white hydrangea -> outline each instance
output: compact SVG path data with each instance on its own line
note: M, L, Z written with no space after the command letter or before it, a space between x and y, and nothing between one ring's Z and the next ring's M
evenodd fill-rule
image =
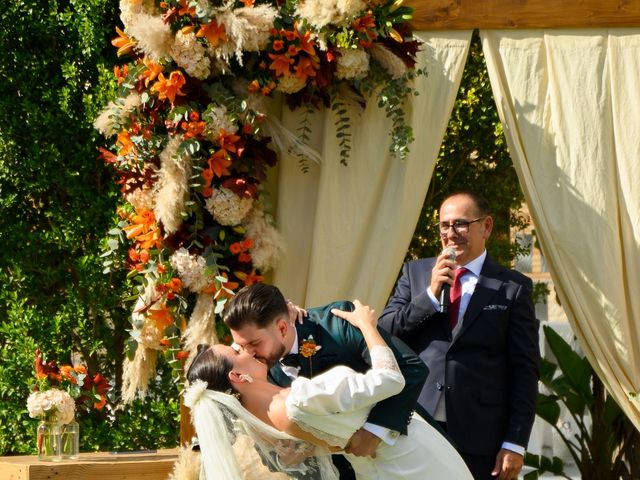
M289 75L278 78L278 84L276 90L280 91L284 93L291 94L295 93L301 90L305 86L306 82L303 80L293 75Z
M60 424L66 424L72 421L75 415L75 401L67 391L58 389L51 389L49 390L32 392L27 399L27 406L30 417L35 418L41 418L53 421Z
M235 134L238 130L238 126L237 122L232 121L228 114L225 106L221 105L212 108L208 108L203 117L203 119L206 123L206 127L207 133L217 138L217 135L223 130L228 133Z
M206 48L198 42L196 37L193 32L186 34L179 30L175 36L173 43L170 50L170 54L177 64L183 68L189 75L202 80L206 79L211 74L210 65L210 60L206 54Z
M340 54L337 59L336 77L342 79L360 79L366 76L369 70L369 54L363 49L351 49L339 48L338 50Z
M181 248L172 254L170 261L172 265L178 272L185 287L194 292L199 292L208 287L211 281L209 277L205 275L206 261L203 257L190 254L185 248Z
M216 221L222 225L229 226L235 226L240 224L250 211L253 205L253 199L249 198L241 198L232 191L225 188L215 188L211 197L206 200L206 208L212 215Z

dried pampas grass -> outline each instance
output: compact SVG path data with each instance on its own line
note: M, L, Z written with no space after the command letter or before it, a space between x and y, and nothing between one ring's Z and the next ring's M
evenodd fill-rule
M182 336L183 348L190 354L184 368L187 371L197 350L197 346L202 343L215 344L219 343L216 333L214 307L215 309L214 295L207 293L200 293L198 297L187 327Z
M157 354L156 350L143 348L140 344L137 349L133 361L126 358L123 364L123 381L121 393L123 403L128 404L134 400L138 391L144 395L148 387L150 379L155 375L155 370L157 358Z
M194 451L191 445L189 443L180 449L178 459L174 464L172 471L167 480L199 480L200 476L201 462L201 455L199 451Z
M156 185L156 203L154 213L156 217L162 224L166 234L171 234L178 230L182 222L182 215L189 192L189 181L192 171L191 155L184 153L177 158L178 148L182 141L182 137L173 137L160 155L161 166L158 175L158 181Z

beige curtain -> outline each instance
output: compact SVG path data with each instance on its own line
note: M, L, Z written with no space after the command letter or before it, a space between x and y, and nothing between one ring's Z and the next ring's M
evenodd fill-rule
M293 301L306 306L320 305L334 300L358 298L381 311L394 284L416 224L459 85L468 50L471 32L419 32L418 36L426 43L419 55L419 66L426 67L429 76L418 79L416 86L420 94L407 103L406 117L413 127L415 139L406 162L396 159L388 153L390 122L373 98L363 112L351 111L352 125L352 148L348 166L341 166L333 112L323 112L314 114L311 145L321 154L321 164L311 164L308 173L302 172L295 157L282 155L278 175L276 219L278 228L285 238L286 250L271 280ZM294 132L303 119L302 113L283 109L283 123Z
M560 299L578 339L595 370L636 426L640 428L640 405L629 397L630 392L640 391L640 196L640 88L640 29L618 30L528 31L483 31L482 39L493 91L515 165L540 238L542 249Z

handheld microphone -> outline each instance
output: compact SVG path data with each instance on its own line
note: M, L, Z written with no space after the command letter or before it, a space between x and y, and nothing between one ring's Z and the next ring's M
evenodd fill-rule
M440 298L440 312L448 314L448 310L450 302L450 284L444 284L441 289ZM442 252L443 254L447 254L448 259L452 261L456 261L456 253L454 249L450 247L446 247Z

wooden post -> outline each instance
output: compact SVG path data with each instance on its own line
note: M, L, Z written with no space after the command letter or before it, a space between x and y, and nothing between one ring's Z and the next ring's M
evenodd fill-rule
M195 434L195 430L191 422L190 409L184 405L182 395L180 398L180 445L183 446L191 442Z

